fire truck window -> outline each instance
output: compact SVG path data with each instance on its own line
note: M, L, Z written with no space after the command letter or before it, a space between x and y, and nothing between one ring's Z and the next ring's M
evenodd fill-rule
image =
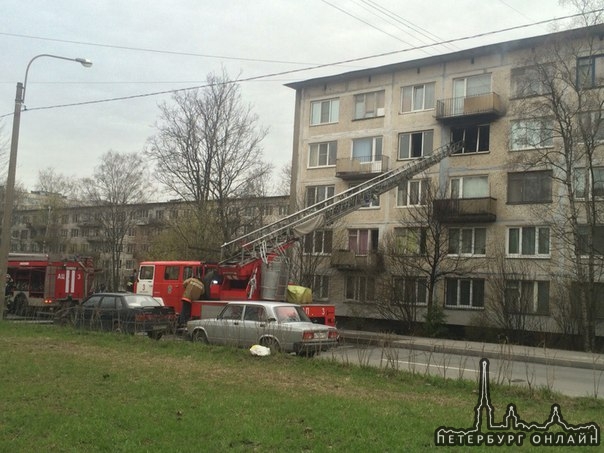
M166 266L164 274L164 280L178 280L180 268L179 266Z
M100 308L103 309L115 309L116 307L116 298L113 296L109 297L104 297L101 299Z
M189 266L185 266L187 267L184 267L183 276L183 280L185 280L193 276L193 268Z
M151 280L153 279L154 271L154 267L152 266L142 266L140 269L140 273L139 278L142 280Z

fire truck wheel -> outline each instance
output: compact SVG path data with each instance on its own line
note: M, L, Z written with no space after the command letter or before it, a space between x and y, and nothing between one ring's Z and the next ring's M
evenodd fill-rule
M191 338L193 342L203 343L204 344L209 344L206 333L202 330L198 329L193 332Z
M281 351L281 348L277 340L273 338L263 338L260 343L261 345L270 349L271 350L271 354L273 354L277 353Z

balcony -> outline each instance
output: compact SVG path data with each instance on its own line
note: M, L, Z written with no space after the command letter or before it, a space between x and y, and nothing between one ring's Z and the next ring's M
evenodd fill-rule
M339 270L361 270L365 271L372 270L380 270L383 266L383 257L381 253L374 252L370 252L366 255L357 255L353 250L334 250L331 255L331 266Z
M437 101L436 110L436 119L443 122L450 123L471 118L474 120L485 121L491 121L504 115L504 111L501 99L498 94L492 92L473 96L452 98Z
M374 177L389 170L389 160L388 156L382 156L375 161L371 156L367 157L359 157L347 159L337 159L336 164L336 177L346 180L350 180Z
M489 197L485 198L448 199L434 200L433 205L435 217L440 223L475 223L496 222L496 199Z

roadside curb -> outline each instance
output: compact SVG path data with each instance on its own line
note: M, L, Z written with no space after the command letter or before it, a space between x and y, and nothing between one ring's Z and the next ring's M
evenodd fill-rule
M509 360L577 368L599 371L604 371L604 355L600 354L556 349L551 349L505 344L499 344L405 336L358 331L340 330L340 337L342 343L372 345L378 347L394 347L403 349L416 350L438 353L463 354L477 357L504 360Z

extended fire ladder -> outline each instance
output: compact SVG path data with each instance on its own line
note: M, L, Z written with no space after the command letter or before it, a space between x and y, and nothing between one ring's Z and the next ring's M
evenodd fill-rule
M451 154L461 150L462 142L448 144L437 149L429 156L416 160L409 165L388 171L349 189L285 217L279 220L222 245L222 255L223 263L237 261L241 264L247 261L264 257L268 254L278 252L299 238L317 229L331 224L336 220L356 210L382 194L396 187L402 182L427 169Z

